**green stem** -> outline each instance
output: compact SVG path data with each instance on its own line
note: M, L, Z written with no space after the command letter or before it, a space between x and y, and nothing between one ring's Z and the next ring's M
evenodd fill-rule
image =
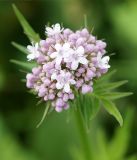
M93 159L91 157L91 149L89 137L87 132L86 127L83 121L81 113L79 107L77 107L77 110L74 110L75 114L75 116L77 127L79 131L80 138L82 147L84 152L85 160L89 160Z
M42 118L36 127L36 128L40 128L39 127L43 122L48 112L50 105L50 103L48 101L47 104L45 108L44 114L43 114Z

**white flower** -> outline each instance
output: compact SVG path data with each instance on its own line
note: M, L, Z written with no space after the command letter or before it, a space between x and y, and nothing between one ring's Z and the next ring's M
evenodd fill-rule
M56 87L58 89L62 89L65 91L63 92L69 93L70 91L70 84L74 85L76 82L74 79L73 80L70 72L66 72L62 70L61 71L59 75L55 74L52 75L52 79L57 80Z
M71 65L72 70L76 70L78 67L79 63L83 64L87 64L88 62L89 61L85 58L84 53L84 48L81 46L79 46L75 51L74 49L72 53L71 51L71 54L67 57L65 58L65 62L72 62Z
M110 68L110 65L108 64L110 57L108 56L104 56L102 59L102 54L99 52L97 56L97 66L101 69L106 69Z
M50 56L53 60L55 57L55 61L57 65L61 65L60 64L62 60L70 55L70 52L72 52L72 48L71 50L70 45L69 43L64 43L63 46L60 44L56 44L55 46L56 52L53 52Z
M32 46L30 45L27 46L27 48L30 53L30 54L27 55L28 62L29 61L30 61L34 59L39 57L40 56L40 52L38 51L39 45L38 47L38 43L34 44L32 42Z
M48 36L52 36L60 33L65 29L63 27L62 29L59 23L58 23L54 25L51 26L53 27L46 27L46 31L45 32Z

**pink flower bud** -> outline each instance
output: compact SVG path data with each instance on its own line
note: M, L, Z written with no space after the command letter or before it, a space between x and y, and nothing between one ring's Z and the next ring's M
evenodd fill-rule
M94 72L92 70L88 69L86 75L89 79L94 77Z
M49 79L45 79L44 82L45 86L49 86L51 82Z
M69 104L65 103L64 107L62 107L66 110L69 109Z
M35 76L39 75L41 71L41 67L34 67L32 70L32 71Z
M81 74L85 72L85 69L81 67L81 68L78 69L78 72Z
M48 99L47 94L45 97L44 95L44 100L47 101Z
M73 100L74 98L74 94L72 93L69 94L69 99Z
M85 42L84 38L78 38L77 42L76 40L76 45L79 46L83 45L84 41Z
M67 102L69 98L68 94L65 93L63 96L63 101Z
M83 30L82 28L81 35L81 36L88 37L89 35L89 33L87 29L85 27Z
M58 98L60 99L57 99L56 103L56 107L63 107L64 106L64 102L62 98Z
M38 94L39 97L42 97L46 94L47 90L43 85L42 87L40 87Z
M93 90L94 89L90 86L85 84L82 86L82 93L85 94L89 92L92 92Z
M48 95L48 99L51 100L53 100L55 97L56 96L52 93Z

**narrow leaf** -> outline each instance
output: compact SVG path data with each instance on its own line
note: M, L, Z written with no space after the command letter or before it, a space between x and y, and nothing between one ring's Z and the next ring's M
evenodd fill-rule
M123 125L123 121L122 117L120 113L113 102L105 99L102 99L102 102L104 107L108 113L115 117L115 118L119 123L121 127Z
M92 110L90 117L90 120L94 118L97 114L99 112L100 106L100 100L95 97L92 97L92 108L91 106Z
M112 75L116 73L116 70L115 70L108 72L108 73L103 75L103 76L98 79L97 80L96 86L97 84L98 86L98 82L99 84L103 81L106 81L110 79L112 76Z
M12 42L12 45L20 51L26 54L28 54L27 48L26 47L19 44L15 42Z
M13 6L12 4L15 13L24 31L24 32L30 40L31 41L38 42L40 39L39 35L37 34L29 24L27 21L18 9L15 5L14 3Z
M40 126L43 122L48 112L50 105L49 103L48 103L45 108L44 114L43 114L42 118L36 127L37 128L41 127Z
M132 92L113 92L109 93L106 93L98 95L101 96L103 98L113 100L125 97L129 96L133 94Z
M86 13L84 16L84 27L87 28L88 28L87 17Z
M126 80L122 80L124 81L121 81L109 83L102 84L96 87L95 86L95 91L103 91L101 90L106 91L110 90L115 89L127 83L129 81Z
M90 126L90 119L91 121L94 117L95 119L95 117L98 112L100 108L100 100L90 94L82 95L81 93L79 97L77 100L78 104L77 105L80 109L81 113L83 117L83 119L88 130Z
M36 66L36 64L34 63L29 63L16 60L10 60L10 62L11 62L22 67L23 68L28 69L26 70L31 70L32 68Z

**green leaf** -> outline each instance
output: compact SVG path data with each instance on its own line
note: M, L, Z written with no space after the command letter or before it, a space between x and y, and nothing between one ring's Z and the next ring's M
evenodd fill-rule
M13 9L22 27L24 31L24 32L30 40L31 41L38 42L40 39L39 35L37 34L29 24L27 21L18 9L15 5L16 4L11 5L13 6Z
M105 81L109 80L112 76L112 75L116 73L116 70L112 70L114 71L111 71L106 74L102 75L102 77L100 77L100 78L96 80L96 85L97 85L103 82L104 81Z
M123 80L123 81L114 82L110 83L101 84L95 87L95 91L106 91L110 90L115 89L127 83L128 81L127 80Z
M85 13L84 18L84 27L87 28L88 28L87 15Z
M102 99L102 102L104 107L108 113L115 117L115 118L119 123L121 127L123 125L123 121L122 117L120 113L113 102L106 99Z
M95 97L91 97L92 99L92 103L91 110L90 119L91 121L94 117L95 119L95 117L99 111L100 107L101 107L100 104L100 100L99 99Z
M28 54L27 48L26 47L19 44L15 42L12 42L12 45L20 51L26 54Z
M28 70L32 70L33 67L36 67L36 64L34 63L22 62L23 61L14 60L10 60L10 62L11 62L22 67L23 68L27 69Z
M101 106L100 105L100 100L94 96L93 96L90 94L83 95L81 94L77 97L76 102L77 104L77 108L78 106L80 110L82 115L87 128L88 130L90 125L90 120L92 120L97 114L98 113Z
M109 92L111 93L107 92L109 93L100 94L98 95L102 98L109 99L109 100L113 100L121 98L132 95L134 93L130 92Z

